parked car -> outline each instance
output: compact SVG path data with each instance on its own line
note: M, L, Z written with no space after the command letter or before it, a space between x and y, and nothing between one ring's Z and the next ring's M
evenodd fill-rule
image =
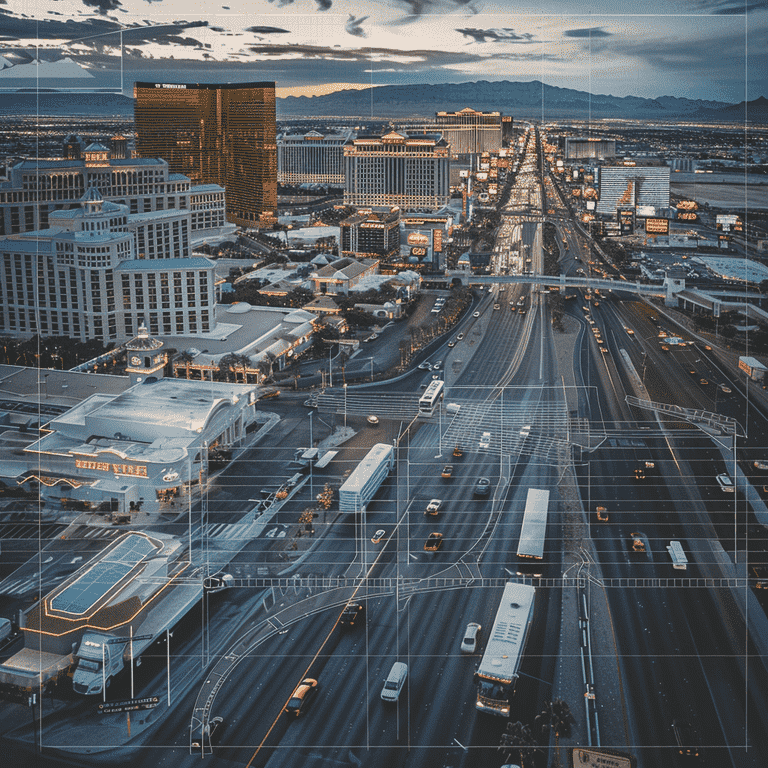
M438 532L431 532L424 544L424 551L435 551L439 550L442 545L443 539L443 534Z
M443 467L441 473L441 477L448 478L452 477L454 469L453 465L448 464Z
M383 529L378 529L375 533L371 540L372 543L376 544L380 543L385 536L387 532Z

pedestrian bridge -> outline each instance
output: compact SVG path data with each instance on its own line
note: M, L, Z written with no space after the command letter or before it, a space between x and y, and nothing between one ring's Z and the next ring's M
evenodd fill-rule
M463 285L473 284L478 285L491 285L497 283L504 283L533 284L558 289L562 291L570 287L577 288L598 289L602 291L623 291L649 297L663 297L668 298L686 287L683 280L666 278L660 285L651 285L619 279L591 278L580 276L573 277L562 274L557 276L538 274L516 275L478 275L458 270L446 270L446 277L450 280L457 279L461 281Z

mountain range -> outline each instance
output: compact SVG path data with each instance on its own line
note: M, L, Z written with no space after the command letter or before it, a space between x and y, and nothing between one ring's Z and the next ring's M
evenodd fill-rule
M354 117L433 118L436 111L457 111L467 107L482 111L498 111L516 118L571 119L603 118L671 120L689 119L733 122L768 123L768 100L764 97L734 105L725 102L664 96L653 99L632 96L618 97L552 86L539 82L480 81L454 84L391 85L359 90L343 90L322 96L277 98L277 118L323 116ZM133 99L116 93L72 93L64 91L28 89L4 93L0 103L0 115L115 115L129 117L133 115Z

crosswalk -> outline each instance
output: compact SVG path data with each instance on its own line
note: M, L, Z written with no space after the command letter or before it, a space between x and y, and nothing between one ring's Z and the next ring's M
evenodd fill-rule
M343 391L327 390L316 394L311 399L311 404L316 406L318 411L328 413L346 413L351 416L376 414L379 418L411 419L417 415L419 408L419 395L410 393L393 394L377 393L352 393L345 396Z
M209 526L206 532L207 538L210 540L222 541L241 540L249 540L263 535L270 538L282 538L285 534L285 526L279 525L272 525L265 531L267 525L263 522L257 520L250 523L222 523Z

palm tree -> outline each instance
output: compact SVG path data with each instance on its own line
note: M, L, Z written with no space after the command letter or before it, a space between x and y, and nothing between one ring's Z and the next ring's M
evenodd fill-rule
M190 367L190 363L194 360L194 356L187 350L183 350L182 352L177 355L176 360L181 363L185 365L186 373L186 378L189 379L190 378L189 371Z

